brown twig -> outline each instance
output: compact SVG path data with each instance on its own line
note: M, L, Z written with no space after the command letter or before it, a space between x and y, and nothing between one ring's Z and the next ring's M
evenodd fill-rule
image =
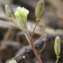
M12 30L12 28L9 28L5 35L3 39L3 42L5 42L8 38Z
M1 44L0 49L1 50L5 48L7 46L3 45L4 43L4 41L5 43L8 38L11 32L12 28L9 28L4 37Z
M30 46L28 46L25 48L24 48L23 52L22 49L20 53L16 53L18 54L12 59L14 59L18 62L23 60L24 59L30 55L30 57L33 53L32 48L32 46L28 45ZM46 40L47 35L45 35L39 38L39 39L35 41L33 47L34 45L37 50L41 50L44 44L47 39ZM23 58L24 56L25 58ZM35 52L35 51L34 50L34 52ZM30 52L31 52L31 53L30 54Z
M16 56L11 59L13 59L17 61L17 62L21 62L25 60L27 58L31 57L32 55L35 56L33 54L32 47L29 45L25 47L20 49L19 51L21 52L19 52L15 55ZM34 42L34 45L38 52L39 51L42 49L42 48L45 42L50 42L50 40L54 40L56 36L60 36L61 39L63 39L63 34L59 35L44 35L42 36Z

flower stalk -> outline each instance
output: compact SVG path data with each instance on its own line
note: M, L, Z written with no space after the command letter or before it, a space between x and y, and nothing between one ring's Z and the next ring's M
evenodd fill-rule
M29 34L30 33L25 33L27 36L29 40L29 42L35 55L39 63L43 63L39 56L35 47L32 41L33 40L29 38L31 38ZM26 30L28 31L27 28Z
M40 58L35 48L35 46L33 44L32 40L30 39L31 37L28 31L27 26L26 27L27 15L29 14L29 11L25 8L24 7L20 7L21 6L17 7L17 10L16 10L15 14L14 14L16 18L15 24L19 29L21 29L23 32L28 40L28 42L30 43L31 46L34 53L39 62L39 63L42 63L41 59ZM9 18L11 18L12 19L12 17L9 6L6 5L5 7L5 9L7 9L7 11L6 12ZM12 22L14 22L11 20ZM8 9L7 9L8 8ZM9 10L8 9L9 9ZM10 15L9 15L10 14Z
M37 26L40 21L40 18L43 12L44 8L44 1L42 0L40 1L38 1L35 11L36 23L36 24L31 35L31 41L32 39L32 38L34 34L34 32Z

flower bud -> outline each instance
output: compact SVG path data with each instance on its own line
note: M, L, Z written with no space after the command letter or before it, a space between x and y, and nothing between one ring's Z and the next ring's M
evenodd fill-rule
M12 13L10 9L9 5L6 4L5 6L5 10L7 15L10 21L11 19L12 21Z
M60 50L61 46L60 44L61 40L60 42L60 37L58 35L55 39L54 45L54 49L55 53L57 56L57 58L60 54Z
M39 1L35 10L36 21L37 20L39 20L42 13L44 9L44 1L42 0L40 1Z

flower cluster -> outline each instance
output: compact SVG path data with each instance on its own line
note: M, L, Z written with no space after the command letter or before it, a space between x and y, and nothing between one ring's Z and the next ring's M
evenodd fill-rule
M29 13L29 12L26 8L18 6L16 11L15 14L16 18L18 18L20 20L26 20Z
M29 13L29 12L26 8L18 6L16 11L15 14L16 20L17 18L16 24L17 24L19 28L22 28L20 29L24 31L25 30L26 20L27 22L27 17Z

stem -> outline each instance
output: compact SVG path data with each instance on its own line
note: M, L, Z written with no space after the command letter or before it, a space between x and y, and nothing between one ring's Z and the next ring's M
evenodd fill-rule
M55 63L58 63L59 59L58 57Z
M39 62L39 63L43 63L38 54L36 49L35 48L35 47L33 43L31 38L30 40L30 37L27 27L25 28L26 30L27 31L23 34L28 35L25 37L27 37L30 44L34 53L36 57Z
M31 41L34 34L34 30L35 32L36 27L38 24L40 20L37 20L36 24L31 35Z
M32 49L35 55L39 62L39 63L43 63L38 54L31 40L30 43L32 47Z

